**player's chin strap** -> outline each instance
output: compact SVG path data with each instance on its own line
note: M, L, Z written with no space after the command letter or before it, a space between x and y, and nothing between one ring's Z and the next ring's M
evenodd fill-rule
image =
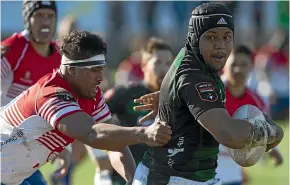
M104 54L100 54L95 56L94 56L90 58L81 60L72 60L68 58L64 55L62 55L61 64L67 66L78 67L80 68L85 67L89 68L94 67L105 67L106 65L105 56Z
M249 119L248 122L251 123L252 127L251 135L250 136L248 140L248 143L246 147L251 147L264 146L275 142L277 136L277 132L274 125L271 124L266 121L260 120Z

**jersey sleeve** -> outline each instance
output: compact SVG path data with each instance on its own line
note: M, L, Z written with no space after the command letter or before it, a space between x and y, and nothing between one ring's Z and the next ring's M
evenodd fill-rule
M57 129L57 125L61 119L62 119L67 116L77 112L81 112L83 111L79 106L72 94L66 90L62 88L56 88L46 87L40 92L40 96L36 101L36 110L39 116L40 116L50 124L53 128Z
M99 89L96 100L94 108L92 115L93 119L98 123L107 121L107 120L111 119L111 113L109 108L107 104L106 103L104 96L101 90Z
M187 106L193 116L194 116L197 120L200 115L208 110L216 108L225 108L223 102L220 97L217 90L216 85L217 87L216 83L207 76L197 71L195 74L186 72L182 73L181 73L177 80L177 90L178 96Z

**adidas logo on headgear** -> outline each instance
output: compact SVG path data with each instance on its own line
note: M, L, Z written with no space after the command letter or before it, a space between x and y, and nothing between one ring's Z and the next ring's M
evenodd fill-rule
M228 23L224 20L223 16L217 23L218 24L226 24Z

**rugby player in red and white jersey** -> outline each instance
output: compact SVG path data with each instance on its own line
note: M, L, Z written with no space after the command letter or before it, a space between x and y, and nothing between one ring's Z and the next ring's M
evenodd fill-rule
M249 89L246 85L249 74L252 68L252 51L245 46L241 45L235 47L232 52L228 59L223 72L222 79L224 81L226 94L226 102L225 106L230 116L232 116L237 109L245 104L249 104L253 105L257 107L264 112L268 112L267 107L264 103L261 97L254 92ZM222 145L220 145L219 150L220 152L218 158L218 166L216 170L218 178L222 179L224 185L240 185L247 180L247 176L242 170L242 169L238 164L234 162L228 153L228 150ZM268 153L275 158L277 166L282 163L282 158L280 154L276 148Z
M1 137L1 180L3 184L14 185L21 184L23 180L35 172L38 168L54 158L64 150L64 148L76 139L92 147L101 149L115 151L110 153L121 152L123 156L119 158L119 163L115 162L113 166L118 173L128 182L132 180L135 170L135 163L129 150L126 146L136 144L144 143L150 146L161 146L167 143L171 138L171 131L170 127L162 125L157 122L148 127L123 127L110 124L111 114L105 102L101 91L98 86L101 82L103 78L103 71L106 64L105 59L106 49L106 45L99 36L83 31L81 32L75 31L63 37L61 50L62 54L62 65L52 73L44 76L35 84L14 99L0 111Z
M51 72L55 68L59 67L61 59L61 57L56 47L55 43L51 41L55 31L56 25L56 5L55 1L28 1L24 0L23 5L22 14L25 27L25 30L20 33L15 33L3 41L1 41L1 106L5 105L39 80L43 76Z

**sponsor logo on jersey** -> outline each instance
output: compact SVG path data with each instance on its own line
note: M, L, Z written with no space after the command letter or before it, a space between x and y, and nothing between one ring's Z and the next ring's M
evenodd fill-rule
M179 137L178 139L176 148L172 149L168 149L168 156L167 154L168 159L167 163L169 168L172 168L175 162L175 160L171 157L173 157L177 154L183 152L184 152L184 146L183 148L185 138L183 137Z
M185 151L184 150L184 148L179 148L181 149L175 148L173 149L168 149L168 151L169 155L166 156L170 157L175 156L177 153Z
M0 151L2 149L3 145L5 145L11 142L17 141L18 139L23 137L24 134L23 133L20 129L19 131L18 131L8 139L7 140L0 143L1 146Z
M27 71L26 72L23 78L22 76L20 79L20 81L27 83L32 84L33 82L31 78L31 72Z
M68 91L64 89L60 88L57 88L55 93L57 98L58 98L63 101L75 101L75 99L72 94Z
M201 100L209 102L213 102L217 101L218 97L217 92L216 94L215 89L213 85L211 84L213 83L207 82L201 82L197 84L196 83L195 87L198 94Z

